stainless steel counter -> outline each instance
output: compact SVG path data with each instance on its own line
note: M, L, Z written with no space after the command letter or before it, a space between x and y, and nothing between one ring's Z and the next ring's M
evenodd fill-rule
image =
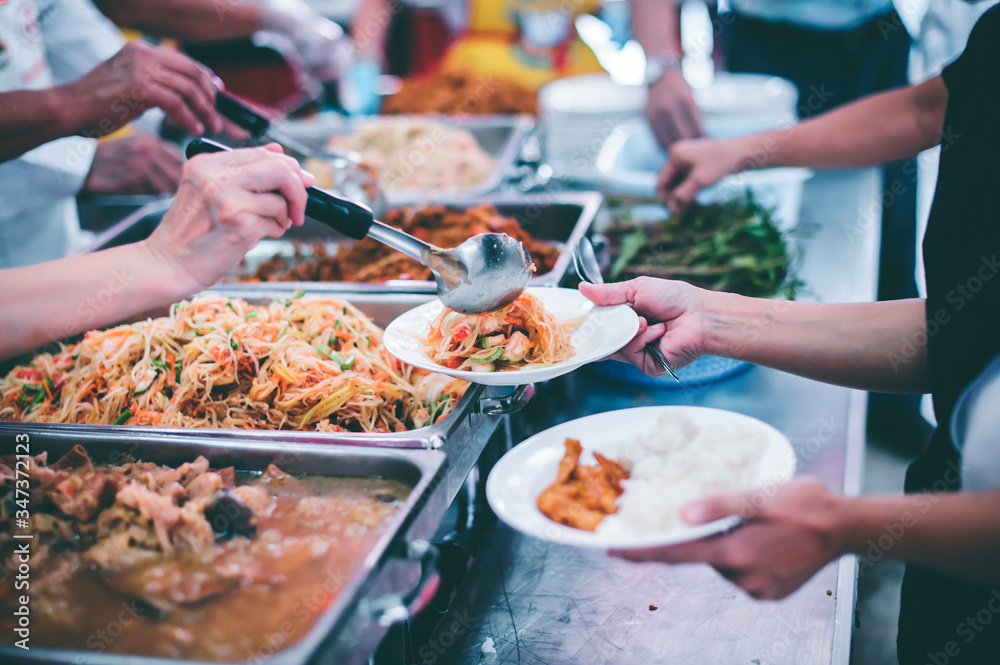
M412 645L417 663L668 663L672 665L743 664L848 664L855 603L856 561L852 556L828 565L800 590L781 602L755 602L705 566L635 565L594 553L527 538L500 524L483 548L445 618L429 642ZM855 494L861 485L866 394L754 366L749 371L714 386L669 390L634 389L582 370L547 385L525 411L528 429L537 429L598 412L654 404L694 404L734 410L760 418L787 434L796 448L800 472L816 476L836 490ZM817 299L827 302L871 300L875 297L880 210L876 190L879 179L873 170L821 173L806 183L801 223L803 230L801 276ZM491 639L497 653L483 653L483 644Z

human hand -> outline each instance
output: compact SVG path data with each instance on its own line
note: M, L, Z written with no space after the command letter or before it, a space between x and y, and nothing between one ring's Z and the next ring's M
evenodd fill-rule
M302 73L313 85L339 78L352 59L354 50L352 41L339 25L320 15L302 0L255 0L261 7L263 29L285 37L291 42L292 52L279 43L273 45L302 69Z
M634 562L659 562L671 564L702 562L710 564L724 577L758 600L782 599L794 592L830 561L848 552L846 532L850 522L845 497L831 493L819 480L802 478L783 485L764 487L744 493L721 494L689 503L682 509L682 516L689 524L702 524L733 515L740 515L747 522L733 531L712 537L665 547L642 550L614 551L608 553Z
M75 108L80 115L77 123L80 132L108 134L126 124L150 108L159 107L195 135L204 134L208 130L219 133L223 128L222 118L215 109L216 84L210 70L184 55L170 50L151 46L139 41L128 43L115 55L76 81L61 87L70 108Z
M177 197L161 223L146 242L153 255L170 266L176 274L180 292L193 293L217 282L264 237L279 237L293 224L303 224L307 197L306 188L314 182L313 176L301 168L294 159L285 155L276 143L261 147L195 156L185 164Z
M675 214L680 214L695 201L698 193L704 188L714 184L727 175L738 171L743 154L735 141L714 141L699 138L699 140L679 141L671 146L668 161L659 177L657 188L659 195L665 199L670 210Z
M677 140L699 138L705 136L701 124L701 114L695 103L691 90L679 69L668 69L662 76L650 86L646 110L646 115L652 129L660 144L665 148L670 148Z
M99 144L90 171L83 187L84 192L95 194L115 195L171 193L176 192L183 166L183 160L180 149L175 145L152 136L144 134Z
M610 284L580 284L580 291L599 306L627 304L649 324L641 327L635 338L613 357L633 364L649 376L660 376L666 372L645 348L648 343L657 343L668 363L675 369L688 365L704 353L705 332L702 314L712 293L683 282L644 277L640 277L629 281Z

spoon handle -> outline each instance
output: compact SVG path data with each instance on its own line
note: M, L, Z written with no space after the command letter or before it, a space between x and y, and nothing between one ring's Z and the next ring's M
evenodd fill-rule
M332 228L352 239L359 240L367 236L375 221L372 211L368 207L358 203L337 197L321 189L310 187L307 188L308 199L305 212L307 216ZM187 145L186 154L189 159L199 154L232 150L228 147L208 139L196 139Z

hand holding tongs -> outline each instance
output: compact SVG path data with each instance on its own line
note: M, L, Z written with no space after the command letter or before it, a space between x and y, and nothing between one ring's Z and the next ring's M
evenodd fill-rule
M505 234L487 233L474 236L453 249L443 249L427 243L376 219L371 209L359 203L341 198L319 188L307 187L308 198L305 212L308 217L327 225L353 239L359 240L369 236L427 266L435 277L438 296L446 306L463 313L476 314L494 310L514 301L528 284L533 268L531 256L521 243ZM188 146L186 152L189 159L199 154L224 151L231 148L206 139L195 139Z

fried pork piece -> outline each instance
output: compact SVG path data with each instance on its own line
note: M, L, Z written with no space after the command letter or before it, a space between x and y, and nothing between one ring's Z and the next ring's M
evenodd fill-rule
M583 448L578 440L567 438L565 442L566 453L559 464L556 481L539 495L537 505L540 511L554 521L583 530L594 531L606 515L617 513L616 500L624 491L620 481L630 478L628 469L617 461L610 460L598 453L593 453L598 465L590 466L578 464Z

